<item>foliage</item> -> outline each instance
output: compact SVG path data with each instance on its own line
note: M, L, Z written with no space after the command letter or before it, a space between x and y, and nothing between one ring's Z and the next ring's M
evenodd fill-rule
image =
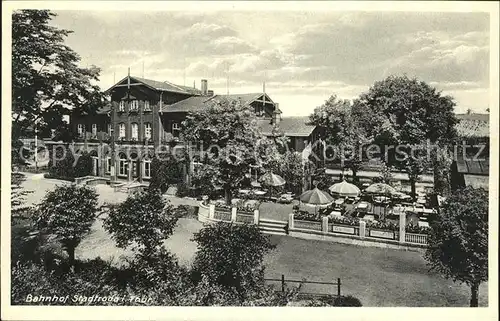
M25 211L29 209L29 206L25 206L24 204L26 200L26 195L33 191L27 191L20 185L24 182L26 178L24 174L20 173L12 172L11 175L11 215L18 215Z
M275 247L270 242L268 236L263 235L255 225L236 225L221 222L205 227L195 234L193 239L198 247L193 264L193 278L200 281L206 276L208 284L214 284L236 294L239 301L244 302L265 288L264 283L264 270L263 261L264 255Z
M37 207L38 227L56 236L69 256L71 266L74 261L74 251L82 239L90 230L90 228L96 218L98 200L98 196L95 190L86 186L81 187L74 185L65 185L61 186L57 186L54 190L47 192L41 203Z
M393 170L392 166L391 166L386 163L384 161L379 171L379 177L378 175L379 182L387 184L390 184L392 180L393 176Z
M428 239L428 246L425 257L432 269L455 281L466 283L471 289L471 306L478 306L478 290L480 283L487 281L488 277L488 193L483 189L475 189L470 186L454 193L447 198L440 210L440 214L432 224L432 231Z
M82 177L91 175L93 168L92 158L88 152L84 152L80 154L76 163L73 170L73 177Z
M178 219L178 214L170 203L164 199L158 190L151 189L146 192L140 192L129 195L127 199L120 204L111 206L108 217L104 219L104 227L111 235L119 247L124 248L132 244L140 252L150 253L154 252L161 246L162 242L172 234Z
M254 144L260 137L254 116L250 107L241 105L241 101L229 100L220 100L215 102L207 108L196 112L189 113L183 124L182 134L185 141L203 144L203 152L206 156L201 157L203 163L199 167L199 173L203 173L203 178L210 182L213 189L220 188L224 190L227 204L231 203L232 195L241 185L245 178L245 174L249 172L251 163L255 163Z
M369 141L365 131L351 111L352 105L350 101L339 99L336 95L332 95L322 106L316 108L310 118L311 122L321 129L322 137L328 146L325 151L326 160L340 161L342 168L351 169L355 180L357 171L361 169L363 153L362 145Z
M345 216L341 217L332 216L330 217L329 218L329 222L331 222L335 224L347 225L352 226L359 226L359 219L355 217L349 217Z
M361 125L376 144L382 147L382 151L387 157L386 161L408 173L412 187L412 196L415 196L415 183L422 172L427 165L420 156L412 157L408 151L413 150L422 151L425 155L426 147L422 145L428 141L432 143L445 144L451 143L456 136L455 125L458 121L454 113L455 104L451 96L443 96L437 90L426 83L415 78L411 79L406 76L390 76L385 79L377 82L353 104L353 112ZM400 147L400 153L392 147ZM404 157L397 158L397 154Z
M150 186L151 188L160 189L163 193L166 192L169 186L180 183L182 180L182 172L181 167L183 163L176 161L174 157L169 157L165 160L158 157L153 157L151 164L151 173Z
M50 128L58 128L64 124L63 115L69 115L71 110L79 110L91 113L96 111L105 102L98 86L94 84L98 79L100 71L97 67L83 68L79 67L80 56L64 43L65 39L72 31L56 28L50 23L55 14L47 10L20 10L14 12L12 16L12 140L30 134L30 129L37 121L41 136L50 136Z
M188 185L184 182L181 182L177 184L177 189L176 196L181 197L192 196L191 194L191 190Z
M309 307L361 307L362 305L361 301L357 298L353 296L349 295L347 296L333 296L316 299L309 301L306 306Z

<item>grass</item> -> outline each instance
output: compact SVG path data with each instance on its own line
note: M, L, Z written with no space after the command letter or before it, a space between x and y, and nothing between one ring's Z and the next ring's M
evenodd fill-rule
M357 296L365 306L383 306L387 307L398 306L438 306L442 307L455 306L468 306L470 293L468 287L446 280L436 273L429 272L425 262L420 253L415 252L348 245L321 241L305 240L284 236L274 236L270 238L277 248L265 258L267 278L280 278L283 273L287 279L306 279L312 281L334 282L340 276L342 284L342 294ZM99 218L92 227L91 232L77 248L76 255L80 259L99 257L108 260L120 261L124 256L131 255L130 251L117 248L114 242L102 227L102 222ZM179 257L181 263L187 265L191 264L197 245L191 241L193 234L202 228L202 224L195 219L181 218L173 234L165 243L168 248ZM59 182L45 179L35 180L29 179L23 184L27 190L34 190L34 193L28 195L28 203L37 203L47 190L53 188ZM291 210L292 205L262 203L261 208L263 213L272 213L273 218L286 220ZM97 188L100 195L100 202L118 202L126 198L126 193L113 193L111 189L102 186ZM309 292L334 292L333 286L317 285L305 285L303 290ZM487 294L488 288L486 283L480 287L480 305L486 307L488 299ZM169 197L173 205L190 204L195 201Z

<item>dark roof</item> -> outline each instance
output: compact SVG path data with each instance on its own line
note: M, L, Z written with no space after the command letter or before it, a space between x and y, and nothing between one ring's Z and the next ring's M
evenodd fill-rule
M199 110L207 107L206 103L214 97L198 96L193 96L178 102L171 105L162 105L162 112L190 112Z
M177 85L167 81L161 82L163 81L152 80L134 76L130 76L130 79L144 84L156 90L172 92L193 95L200 95L201 91L195 88L184 86ZM128 78L125 77L110 88L106 91L109 91L117 85L121 83Z
M470 114L458 114L455 116L459 119L459 123L456 126L457 134L462 137L489 137L489 114L484 114L472 113Z
M209 101L224 100L241 100L242 105L247 105L251 103L255 100L261 97L264 93L250 93L248 94L234 94L226 95L204 96L199 96L191 97L170 105L164 105L162 108L162 112L189 112L199 110L208 106ZM271 102L273 101L266 95L267 99Z
M279 129L284 132L286 136L304 137L308 137L312 133L316 126L309 124L309 116L303 116L301 117L282 117L278 125ZM268 136L272 135L272 131L274 126L269 119L259 119L257 122L259 127L261 131L264 135Z
M459 173L461 173L473 175L489 175L489 159L481 160L459 160L461 159L457 160L457 169Z

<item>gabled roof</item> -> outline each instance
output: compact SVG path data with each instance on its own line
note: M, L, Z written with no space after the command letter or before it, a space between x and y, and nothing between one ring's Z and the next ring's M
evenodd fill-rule
M208 103L212 101L223 100L240 100L243 106L245 106L250 104L254 101L260 98L265 94L262 93L252 93L248 94L240 94L220 95L210 96L212 97L204 96L199 96L191 97L170 105L164 105L162 108L162 112L189 112L199 110L208 107ZM273 102L266 93L266 101Z
M309 116L296 117L282 117L278 125L279 129L287 136L302 137L309 137L317 126L309 124ZM264 135L268 136L272 135L272 131L274 126L269 119L258 119L257 123L261 131Z
M155 90L179 93L193 95L200 95L201 91L195 88L188 87L186 86L182 86L171 83L167 81L163 82L134 76L130 76L130 80L141 83ZM113 88L127 80L127 76L119 81L114 85L105 92L110 92Z

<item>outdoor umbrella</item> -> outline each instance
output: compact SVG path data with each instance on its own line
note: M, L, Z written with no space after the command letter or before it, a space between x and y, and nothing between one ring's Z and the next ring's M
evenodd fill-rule
M286 182L282 177L278 175L271 172L268 172L261 177L260 180L262 183L263 184L272 188L273 187L283 186Z
M365 191L367 193L378 194L382 194L386 195L388 194L392 194L396 192L395 188L394 188L387 184L383 183L375 183L366 188Z
M316 187L314 189L310 190L307 191L302 194L301 194L299 198L301 202L303 202L307 204L315 205L315 212L316 214L317 205L324 205L329 204L334 201L332 196L330 196L327 192L323 192Z
M356 185L349 183L344 180L342 182L334 184L331 186L329 188L330 193L345 197L348 196L356 197L360 194L360 190Z

